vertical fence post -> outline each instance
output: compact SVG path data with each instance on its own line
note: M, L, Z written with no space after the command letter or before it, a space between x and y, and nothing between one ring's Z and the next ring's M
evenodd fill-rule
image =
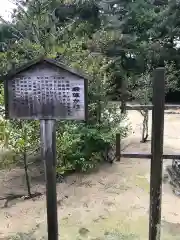
M149 240L160 240L161 222L161 206L162 184L162 177L163 151L164 119L165 97L165 68L157 68L154 73L153 90L153 99L152 122L152 136L151 151L152 155L151 162L150 188L150 205L149 226Z
M121 152L121 138L120 133L117 133L116 136L116 161L120 162Z

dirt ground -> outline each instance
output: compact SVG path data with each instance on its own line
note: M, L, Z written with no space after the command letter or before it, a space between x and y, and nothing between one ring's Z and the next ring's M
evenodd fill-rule
M114 240L127 239L148 239L149 185L150 159L121 159L120 163L109 164L105 165L97 172L86 175L73 175L68 177L65 182L57 185L58 199L59 235L59 239L64 240L90 239L93 240L110 239ZM14 239L12 236L18 233L30 233L36 239L46 239L46 204L45 195L34 201L30 200L14 202L12 201L8 208L3 208L4 201L0 201L0 239ZM173 240L178 239L180 234L180 198L173 195L171 188L168 184L163 184L162 213L162 228L161 239L166 240L170 239ZM180 114L165 114L165 128L164 153L178 153L180 150ZM13 169L12 171L0 171L0 195L3 196L7 193L14 192L25 193L25 187L24 172L20 169ZM123 145L128 146L125 151L133 152L150 152L150 142L146 143L140 143L141 131L141 114L135 111L131 111L129 115L129 119L133 124L132 133L128 138L123 141ZM32 169L30 173L32 177L33 191L45 192L44 178L39 175L39 167ZM164 160L164 166L170 163L170 160ZM23 234L21 238L16 239L33 239L31 238L25 238ZM106 238L112 233L113 238Z

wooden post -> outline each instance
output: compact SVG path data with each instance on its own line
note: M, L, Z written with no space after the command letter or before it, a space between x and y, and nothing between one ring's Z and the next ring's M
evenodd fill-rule
M56 151L55 138L56 134L55 127L55 121L53 120L41 120L40 125L41 123L41 133L42 153L41 151L43 158L45 167L46 187L47 212L48 235L48 240L58 240L58 225L57 208L57 204L56 183Z
M151 162L150 190L150 208L149 231L149 240L160 240L161 222L161 207L162 185L162 175L163 153L163 146L164 124L164 119L165 97L165 72L164 68L159 68L154 71L153 92L153 99L152 122L152 136L151 151L152 155Z
M122 79L121 92L121 113L126 113L126 108L127 94L127 78L123 79L125 78Z
M121 138L120 133L117 133L116 136L116 161L120 162L121 156Z

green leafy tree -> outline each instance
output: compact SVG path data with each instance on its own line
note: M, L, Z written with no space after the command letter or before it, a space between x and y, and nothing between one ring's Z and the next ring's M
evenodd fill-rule
M165 66L167 79L166 84L166 92L178 90L178 83L179 81L177 77L179 70L179 59L178 55L179 49L175 47L178 37L178 22L177 17L179 4L175 1L157 1L153 2L148 0L134 1L131 0L127 1L109 0L111 1L99 1L102 11L103 26L101 30L96 33L88 47L93 51L102 53L113 61L108 70L112 73L112 80L109 84L110 88L109 92L114 100L122 100L122 93L121 89L122 85L122 81L126 81L126 85L128 85L129 96L128 100L134 99L137 103L148 104L151 100L152 96L151 75L154 69L159 66ZM141 112L143 119L142 142L146 141L148 134L148 111L144 108Z

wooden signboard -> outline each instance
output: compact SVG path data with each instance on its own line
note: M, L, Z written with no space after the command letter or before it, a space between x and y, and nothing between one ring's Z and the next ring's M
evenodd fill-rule
M87 114L86 109L87 111L87 80L81 75L63 65L61 65L53 60L48 60L46 59L29 66L7 78L5 82L5 97L6 118L15 119L30 119L35 120L39 119L72 120L86 120Z

